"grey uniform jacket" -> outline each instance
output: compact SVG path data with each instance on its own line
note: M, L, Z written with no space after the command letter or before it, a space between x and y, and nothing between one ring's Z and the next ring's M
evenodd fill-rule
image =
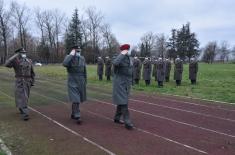
M105 63L105 76L111 76L112 72L112 62L110 58L108 58Z
M175 62L174 71L174 80L182 80L183 67L183 63L182 60L178 59L180 60L176 60Z
M67 68L68 75L68 79L67 83L68 87L68 93L70 101L74 103L80 103L86 101L87 97L86 96L86 91L87 75L85 58L83 56L77 57L78 56L67 55L64 60L63 62L63 66Z
M16 81L15 82L15 98L16 106L19 108L23 108L27 107L30 91L31 86L34 85L34 81L35 75L33 67L32 62L30 59L26 58L22 58L19 56L15 58L6 62L5 66L11 68L13 67L15 72Z
M164 61L158 61L157 64L157 81L164 81L165 77L165 65Z
M167 61L165 61L166 66L165 73L165 77L170 77L171 65L171 61L169 60Z
M141 61L138 59L134 59L133 62L133 79L140 79L141 75Z
M103 59L98 59L97 66L97 75L103 75L104 66L104 62Z
M151 75L152 65L150 60L144 60L143 65L143 79L146 80L151 80Z
M119 55L114 57L112 62L114 67L114 71L113 86L113 103L116 105L127 105L128 103L128 98L130 91L132 82L133 64L133 58L130 57L126 55L119 54Z

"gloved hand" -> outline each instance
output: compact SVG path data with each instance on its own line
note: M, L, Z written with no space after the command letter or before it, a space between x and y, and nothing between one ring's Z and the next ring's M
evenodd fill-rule
M128 50L125 50L121 51L121 54L126 55L128 52Z
M70 52L70 55L75 56L76 52L77 51L73 50Z

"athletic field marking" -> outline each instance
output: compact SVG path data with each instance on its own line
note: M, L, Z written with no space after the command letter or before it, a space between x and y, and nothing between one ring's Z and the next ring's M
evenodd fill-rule
M143 114L154 117L159 118L170 121L176 123L181 124L195 128L196 128L210 132L225 136L233 138L235 138L235 136L230 134L228 134L221 132L206 128L191 124L179 121L172 119L162 116L156 115L149 113L137 110L130 108L128 108L132 111ZM95 99L89 99L100 103L101 103L109 105L114 106L114 105L108 102L103 101Z
M189 104L197 106L206 107L212 109L218 109L231 112L235 112L235 110L230 110L225 108L217 107L209 106L205 105L192 102L184 101L180 101L172 99L170 99L163 97L155 97L151 95L152 98L161 99L175 102ZM193 99L207 101L219 103L223 103L235 105L235 103L232 103L220 101L211 100L196 98L189 97L177 95L168 94L164 93L160 93L162 94L170 96L182 97L183 98ZM63 81L59 82L61 84L58 84L58 81L57 81L46 79L40 78L42 79L38 81L45 81L49 83L49 81L57 82L57 84L54 84L60 87L62 86L61 83ZM94 85L90 87L92 87L101 89L98 87L95 86L97 85L93 84L88 84L90 85ZM138 95L146 97L150 97L148 95L138 94Z
M33 108L29 106L29 109L42 116L48 120L52 122L62 128L75 135L81 138L85 141L97 147L102 150L111 155L115 155L115 153L114 153L100 145L96 143L81 135L75 131L65 126L53 119L40 112ZM1 93L8 97L12 100L14 100L14 98L13 97L8 95L0 90Z
M188 110L180 109L181 108L176 108L168 106L158 104L150 102L142 101L143 100L138 100L130 98L129 100L132 101L139 102L155 106L166 108L175 110L184 112L191 113L196 115L200 115L205 117L209 117L219 119L225 121L235 122L235 120L230 119L216 116L211 115L207 114L200 113ZM97 92L99 94L106 95L104 96L112 97L112 95L104 93L98 92L99 91L89 90L90 91Z
M133 109L129 109L131 110L142 114L148 115L150 116L159 118L167 120L172 122L181 124L192 127L207 131L215 133L226 136L230 137L235 138L235 136L230 134L228 134L221 132L206 128L191 124L179 121L172 119L162 116L156 115L149 113ZM97 100L95 101L100 102L106 104L112 105L114 106L113 104L106 102L105 102L95 99L92 100ZM60 91L60 92L65 94L65 92ZM66 104L64 101L63 104ZM48 98L49 98L51 97L46 97ZM47 96L43 96L45 97Z
M10 150L4 143L2 139L0 137L0 150L5 151L3 152L7 154L5 155L12 155L12 154Z
M192 150L205 154L209 154L206 152L191 146L178 142L162 136L152 133L143 129L142 129L135 127L134 127L137 131L144 132L142 133L148 134L152 136L157 137L166 141L171 142L176 144L187 148ZM106 119L110 121L112 121L114 120L110 118L105 116L91 111L86 111L96 116Z

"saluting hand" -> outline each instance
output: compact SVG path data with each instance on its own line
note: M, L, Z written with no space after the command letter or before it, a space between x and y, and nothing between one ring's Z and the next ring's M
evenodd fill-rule
M76 51L73 49L70 53L70 55L75 56Z
M126 55L128 52L128 50L125 50L121 51L121 54Z

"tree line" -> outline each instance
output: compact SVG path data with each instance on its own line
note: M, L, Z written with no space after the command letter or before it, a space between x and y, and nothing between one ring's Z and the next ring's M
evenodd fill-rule
M29 52L29 56L35 61L38 61L44 63L58 63L62 61L64 57L64 55L70 52L70 47L75 44L79 45L83 52L82 54L85 56L88 63L95 63L98 56L113 56L119 49L119 43L111 28L110 24L106 23L104 16L101 12L94 7L88 7L81 15L78 9L75 8L71 18L67 17L67 15L57 9L53 9L47 10L39 8L30 9L26 4L21 4L15 1L11 2L8 6L4 2L4 0L0 0L0 64L3 64L7 58L13 54L14 50L20 47L24 47ZM199 57L206 62L211 63L216 59L224 61L228 60L230 55L235 55L235 47L231 49L228 43L225 41L218 45L216 41L209 42L205 47L199 48L199 42L194 32L191 32L190 23L186 23L179 29L172 29L170 37L168 37L164 34L156 34L153 32L147 32L140 38L140 42L135 46L132 49L137 51L139 57L167 57L173 60L178 56L185 61L189 60L192 56Z

